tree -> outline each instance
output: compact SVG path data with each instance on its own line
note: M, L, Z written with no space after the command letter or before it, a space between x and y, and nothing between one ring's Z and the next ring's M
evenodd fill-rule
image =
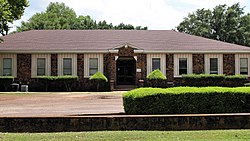
M63 29L80 30L84 30L89 29L87 30L100 29L119 29L130 30L134 29L139 30L147 30L147 27L143 27L139 26L135 27L133 25L129 24L127 25L122 23L117 26L113 26L113 24L111 23L107 23L105 20L101 21L96 21L92 19L89 15L85 16L81 15L77 17L77 16L74 10L62 3L54 2L56 3L51 2L47 7L45 12L37 13L32 16L27 22L21 22L21 26L17 27L17 31L19 32L24 31L35 29L35 30L52 29Z
M248 14L244 15L244 8L241 8L239 3L237 3L229 7L225 5L220 5L216 6L213 10L205 9L199 9L196 11L188 15L188 17L185 17L183 21L177 26L177 30L180 32L188 33L188 34L200 36L208 38L222 41L232 43L243 45L250 46L250 29L249 31L250 25L250 14Z
M13 21L20 19L24 12L25 8L29 6L28 1L26 0L0 0L0 32L2 36L4 36L8 34L10 27L9 28L9 23L13 23Z
M60 3L56 2L54 3L50 3L46 9L46 11L45 12L37 13L30 18L28 22L22 22L20 27L17 27L17 31L24 31L34 29L38 30L47 29L72 29L76 18L77 17L75 11L72 9L68 7L63 3Z

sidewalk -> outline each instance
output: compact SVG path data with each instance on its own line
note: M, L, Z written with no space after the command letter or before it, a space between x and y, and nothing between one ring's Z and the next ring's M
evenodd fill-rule
M70 93L68 92L63 92L57 93L59 92L51 93L52 92L44 93L45 92L39 93L28 93L26 94L22 93L8 94L0 93L0 117L22 117L55 116L69 116L73 115L94 114L118 114L124 112L122 100L122 93L125 92L120 92L114 91L116 92L107 92L101 93L93 92L74 92Z

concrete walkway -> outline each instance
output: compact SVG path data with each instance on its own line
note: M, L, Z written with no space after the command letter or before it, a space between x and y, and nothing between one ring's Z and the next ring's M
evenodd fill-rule
M0 117L29 117L64 116L78 115L89 114L118 114L124 112L122 100L122 92L114 91L116 92L106 92L102 93L94 92L93 93L87 92L74 92L70 93L66 92L58 93L26 93L28 94L20 93L15 93L11 94L7 93L0 93Z

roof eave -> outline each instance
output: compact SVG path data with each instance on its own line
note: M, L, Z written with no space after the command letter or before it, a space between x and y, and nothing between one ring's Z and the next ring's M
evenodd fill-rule
M62 51L54 50L48 50L40 51L42 50L37 51L31 50L6 50L2 51L0 50L1 53L15 53L19 54L30 53L49 53L53 54L62 53L118 53L118 50L71 50L73 51L65 50L60 50ZM232 54L239 53L250 53L250 50L242 50L236 51L228 50L230 51L216 50L203 51L193 50L186 50L182 51L178 50L134 50L136 54L137 53L146 53L144 54L153 53L194 53L192 54L201 53L234 53Z
M62 51L54 50L48 50L50 51L46 50L42 51L38 50L40 51L25 50L20 50L22 51L18 50L3 50L5 51L0 51L2 53L18 53L22 54L27 53L49 53L53 54L62 53L109 53L109 51L107 50L79 50L81 51L75 50L71 51L67 50L60 50Z
M219 50L209 50L205 51L193 50L183 50L185 51L181 50L183 51L177 50L165 50L167 51L161 50L144 50L144 53L250 53L250 50L244 51L241 50L237 51L231 51L231 50L229 51L225 50L227 51Z

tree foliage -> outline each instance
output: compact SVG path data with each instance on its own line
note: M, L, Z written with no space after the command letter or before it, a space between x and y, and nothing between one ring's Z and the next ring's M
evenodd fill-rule
M9 23L13 23L13 21L20 19L24 12L25 8L29 6L28 1L26 0L0 0L0 34L3 36L7 35L9 31L10 28Z
M221 5L216 6L213 10L207 9L198 9L198 10L194 12L189 14L187 18L186 16L183 21L177 26L177 30L180 32L188 33L188 34L200 36L208 38L222 41L232 43L243 45L250 46L250 14L244 14L244 8L240 7L240 6L239 2L231 6Z
M46 9L46 11L44 12L34 14L27 22L22 22L20 27L16 27L18 32L30 30L35 29L33 30L37 30L52 29L50 30L57 29L63 29L80 30L84 30L101 29L105 30L106 29L111 29L132 30L147 30L147 27L136 26L136 27L130 24L126 24L120 23L119 25L115 26L114 27L112 23L107 23L105 20L101 21L97 21L92 19L89 15L85 16L81 15L77 16L74 10L70 8L63 3L54 2L56 3L51 2Z

